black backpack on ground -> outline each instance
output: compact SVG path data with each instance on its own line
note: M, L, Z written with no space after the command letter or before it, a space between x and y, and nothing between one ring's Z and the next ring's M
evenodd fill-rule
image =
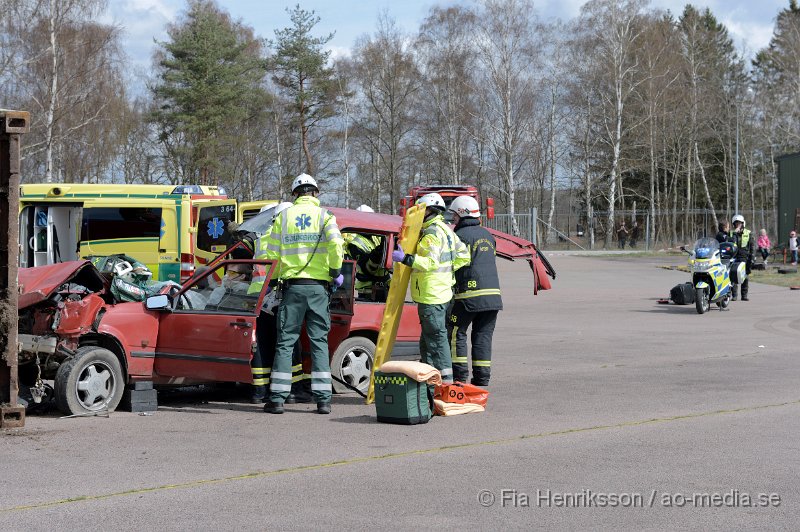
M670 292L670 298L676 305L687 305L695 303L695 289L691 282L687 282L674 286Z

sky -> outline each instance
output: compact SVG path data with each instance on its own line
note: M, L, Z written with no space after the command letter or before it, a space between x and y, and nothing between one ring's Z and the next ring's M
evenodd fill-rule
M322 20L317 27L319 35L336 32L329 46L334 56L346 54L359 36L373 32L379 15L384 12L394 19L400 28L410 32L415 32L431 7L440 4L460 3L456 0L431 1L424 0L217 0L218 4L229 12L233 17L254 28L256 35L265 38L274 38L274 29L286 27L290 22L286 10L299 3L303 9L314 10ZM133 75L147 75L150 68L154 41L166 39L165 26L178 18L186 4L185 0L109 0L109 8L101 22L117 24L122 27L124 48L134 66ZM690 3L700 8L709 7L715 15L728 29L738 49L748 57L768 44L777 12L789 5L789 0L696 0ZM534 7L543 20L561 19L566 21L578 15L584 0L534 0ZM651 0L651 7L668 10L679 16L688 1L684 0Z

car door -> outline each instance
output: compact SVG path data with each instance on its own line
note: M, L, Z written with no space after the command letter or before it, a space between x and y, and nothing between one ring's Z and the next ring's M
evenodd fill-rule
M348 260L343 262L341 271L344 278L343 285L331 295L330 307L331 323L331 328L328 337L329 350L332 354L340 343L349 336L354 309L355 299L355 291L354 287L355 279L355 271L356 265L355 261Z
M220 284L214 279L211 270L193 278L173 297L172 308L161 311L154 367L157 374L173 378L173 382L200 381L251 382L250 362L256 346L256 319L274 269L274 263L262 260L223 260L216 269L226 272ZM259 292L250 293L253 269L256 265L266 267L267 279ZM240 270L249 268L249 273L241 275Z

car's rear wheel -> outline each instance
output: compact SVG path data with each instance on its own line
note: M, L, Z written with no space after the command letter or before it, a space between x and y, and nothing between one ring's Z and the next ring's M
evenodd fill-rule
M376 346L369 338L356 336L344 340L335 351L331 361L331 369L332 375L352 386L364 393L368 391L370 377ZM333 389L336 393L344 393L352 391L346 386L333 379L332 383Z
M105 410L112 411L118 406L124 391L125 381L119 360L110 350L96 346L85 346L78 349L75 356L60 366L55 377L55 395L58 408L66 414L70 415Z

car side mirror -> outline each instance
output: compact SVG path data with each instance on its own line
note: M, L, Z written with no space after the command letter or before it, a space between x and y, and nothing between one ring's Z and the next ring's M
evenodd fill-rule
M147 310L161 310L169 308L170 304L170 298L165 294L161 294L157 295L151 296L146 299L145 304Z

